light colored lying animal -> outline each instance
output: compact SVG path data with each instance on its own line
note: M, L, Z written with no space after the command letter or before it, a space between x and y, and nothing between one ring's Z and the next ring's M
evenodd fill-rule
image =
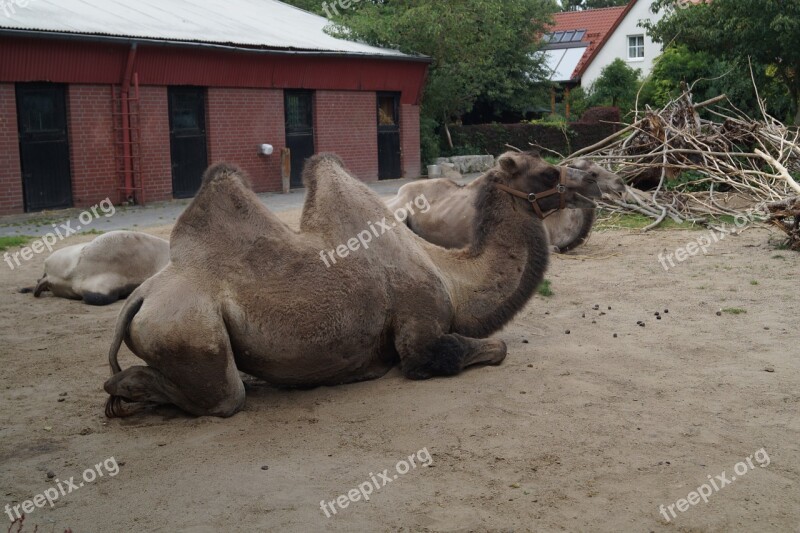
M421 239L404 225L390 225L392 214L373 190L350 175L336 156L319 154L307 160L302 178L307 189L299 231L289 228L263 205L239 170L223 163L209 168L197 195L176 222L171 235L171 263L131 294L120 312L108 358L114 375L103 386L110 396L105 409L108 416L123 416L151 404L173 404L195 415L230 416L242 408L246 397L240 371L277 385L302 387L337 384L377 378L399 363L404 375L412 379L455 374L473 364L499 364L507 354L504 341L484 338L503 327L527 303L544 276L549 254L545 231L522 197L552 189L562 179L566 205L589 208L601 193L595 182L560 170L540 158L525 154L509 153L499 157L497 166L478 179L476 239L469 250L448 250ZM145 364L122 369L116 357L123 341ZM559 201L552 195L542 201L541 209L555 209ZM323 259L326 250L335 250L340 260L330 264Z
M421 195L426 198L431 208L425 211L410 212L406 222L410 229L428 241L446 248L464 248L474 240L472 230L476 216L474 201L477 190L474 182L464 186L457 184L448 178L415 181L402 186L395 197L387 201L387 206L394 211ZM544 219L544 226L548 234L550 244L558 251L563 252L575 248L584 242L591 231L595 218L595 209L562 209L554 212ZM579 159L570 164L569 168L576 169L587 173L590 179L594 179L603 194L618 195L625 191L624 181L616 175L589 161Z
M107 305L127 296L142 283L165 267L169 261L169 241L140 232L126 231L110 231L88 242L65 247L54 252L45 260L44 275L32 291L35 297L39 297L43 291L51 291L55 296L73 299L81 299L89 305Z

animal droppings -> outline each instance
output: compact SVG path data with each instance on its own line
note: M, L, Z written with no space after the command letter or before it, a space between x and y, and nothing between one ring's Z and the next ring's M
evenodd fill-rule
M565 334L569 335L570 334L570 330L567 330L566 329Z
M615 332L613 335L613 338L617 338L618 336L617 332L616 334Z

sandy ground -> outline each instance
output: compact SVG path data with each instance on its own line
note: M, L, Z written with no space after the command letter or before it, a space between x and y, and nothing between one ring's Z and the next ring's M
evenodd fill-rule
M169 407L121 421L104 419L102 384L109 374L106 354L120 303L99 309L49 296L37 300L14 291L41 275L43 255L14 271L0 267L0 378L0 506L17 505L56 485L47 473L79 483L84 470L113 457L120 469L60 496L53 506L33 510L22 531L58 532L175 531L800 531L800 294L800 255L775 249L766 230L751 230L716 244L707 256L696 256L664 273L656 256L698 238L699 232L663 231L643 236L614 229L597 234L573 256L554 258L548 274L555 295L535 298L499 336L509 344L509 356L502 366L472 369L455 378L413 382L394 371L380 380L332 388L280 391L249 378L246 409L229 419L191 418ZM327 518L319 506L373 478L386 485ZM675 503L723 472L730 483L681 513ZM397 476L396 463L424 448L433 462ZM672 504L677 516L667 521L658 510ZM719 309L736 307L747 313L715 315ZM123 367L137 360L124 348ZM295 224L297 211L280 215ZM168 227L151 231L166 237ZM377 476L386 469L390 483ZM81 235L63 244L91 238Z

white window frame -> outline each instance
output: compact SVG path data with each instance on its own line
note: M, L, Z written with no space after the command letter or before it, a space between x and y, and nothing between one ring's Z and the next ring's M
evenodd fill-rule
M627 56L629 61L643 61L645 52L644 47L644 43L645 39L643 34L627 35ZM638 50L642 55L632 55L632 52L636 53Z

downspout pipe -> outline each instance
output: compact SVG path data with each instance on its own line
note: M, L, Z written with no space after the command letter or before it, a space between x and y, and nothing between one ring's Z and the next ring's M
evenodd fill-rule
M121 112L122 126L123 148L124 171L125 187L125 199L130 200L133 196L133 179L132 156L130 129L130 120L129 95L134 63L137 51L137 43L131 43L122 83L121 98Z

